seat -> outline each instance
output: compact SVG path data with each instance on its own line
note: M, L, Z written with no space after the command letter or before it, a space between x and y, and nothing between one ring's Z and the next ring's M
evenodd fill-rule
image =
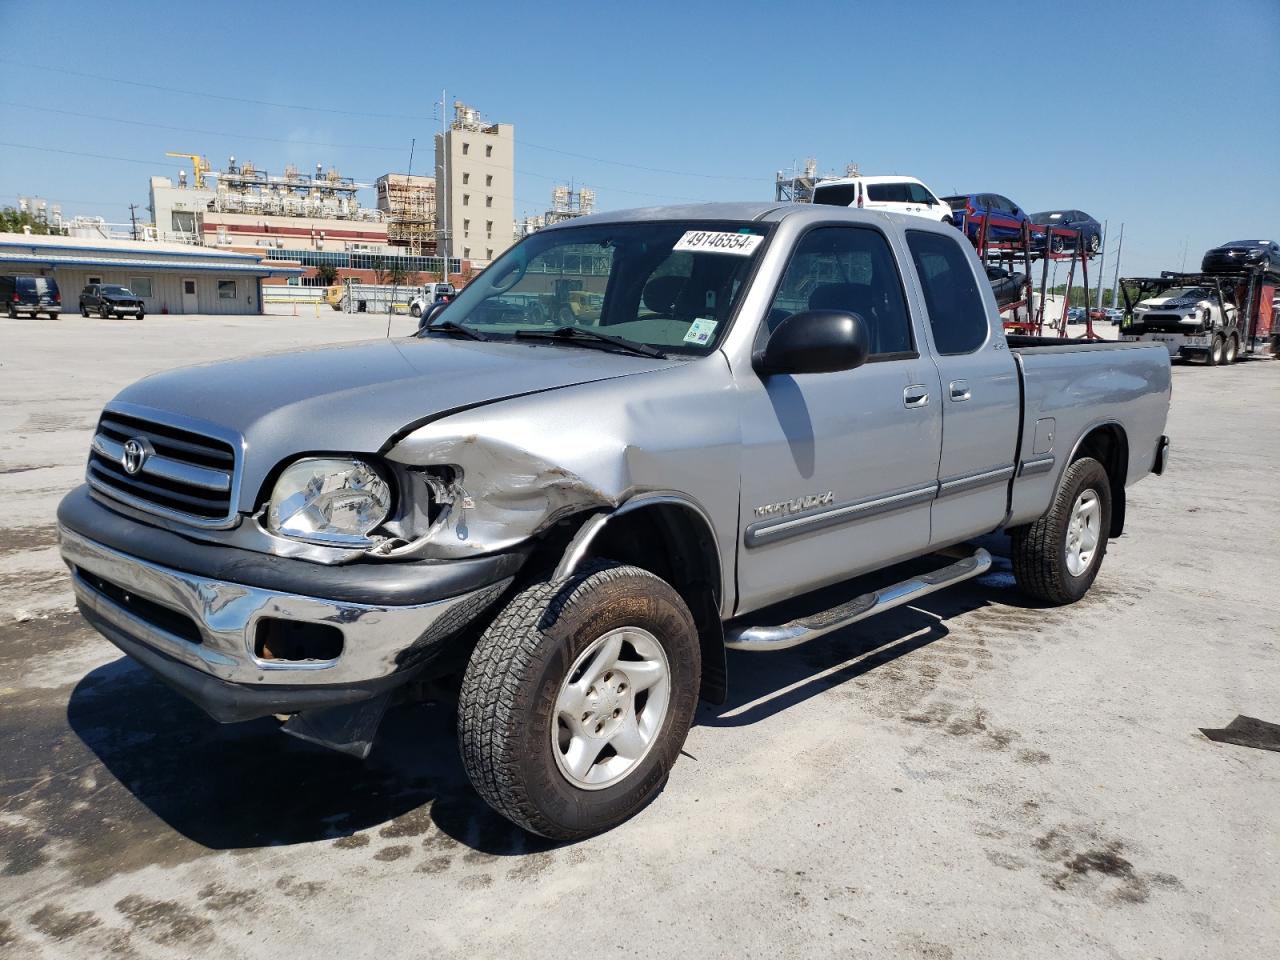
M652 312L664 317L674 317L676 302L681 293L687 278L679 276L661 276L649 280L643 289L642 298L644 306Z
M874 298L869 285L848 282L822 284L814 289L810 295L808 303L809 310L837 310L851 312L860 316L865 322L871 354L884 352L880 341L880 332L874 307Z

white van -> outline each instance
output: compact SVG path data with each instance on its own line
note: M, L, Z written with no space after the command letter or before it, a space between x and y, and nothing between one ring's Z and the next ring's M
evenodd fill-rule
M821 181L814 188L812 203L852 207L913 215L937 221L952 222L951 208L943 202L919 179L901 176L858 176Z

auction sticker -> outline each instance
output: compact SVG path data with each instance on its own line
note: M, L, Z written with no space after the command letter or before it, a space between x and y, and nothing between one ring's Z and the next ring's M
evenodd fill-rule
M677 251L710 252L730 254L742 256L750 256L764 239L762 235L708 231L694 231L686 231L672 250Z
M718 324L715 320L704 318L696 318L691 324L684 338L684 342L700 345L706 345L710 340Z

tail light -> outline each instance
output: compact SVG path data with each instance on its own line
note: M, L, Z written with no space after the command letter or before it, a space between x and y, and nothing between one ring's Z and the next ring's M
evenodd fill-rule
M55 292L54 297L54 302L57 304L61 304L61 297L60 292Z
M857 189L857 208L864 208L864 203L863 188L861 184L858 184Z
M12 302L19 302L19 296L17 292L15 292L12 297Z

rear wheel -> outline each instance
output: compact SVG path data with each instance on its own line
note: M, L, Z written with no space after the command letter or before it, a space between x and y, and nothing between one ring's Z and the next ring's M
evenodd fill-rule
M1224 361L1228 365L1237 362L1239 351L1239 340L1234 334L1227 338L1225 346Z
M700 646L692 617L676 590L654 575L639 568L604 562L560 582L534 584L515 596L490 625L472 653L459 697L458 731L464 766L474 788L494 809L530 832L561 840L579 839L609 829L635 814L660 792L687 736L696 703L700 676Z
M1063 605L1080 600L1092 585L1106 551L1111 517L1111 499L1108 475L1101 463L1093 458L1081 458L1069 466L1049 511L1033 524L1015 529L1011 534L1013 572L1019 587L1026 593L1051 605Z
M1099 252L1101 245L1101 240L1100 235L1095 233L1096 234L1091 235L1088 242L1088 248L1091 253L1095 253Z
M1215 366L1222 364L1225 350L1224 341L1223 337L1219 334L1214 334L1210 347L1206 354L1205 361L1206 365Z

